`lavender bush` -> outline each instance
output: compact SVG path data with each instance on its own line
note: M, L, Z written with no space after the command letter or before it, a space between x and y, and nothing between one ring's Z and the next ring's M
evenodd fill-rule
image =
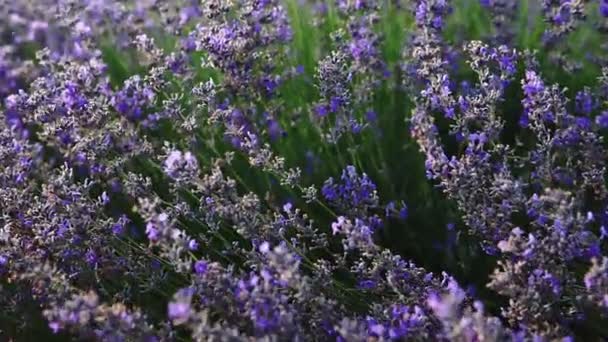
M419 0L182 0L168 1L44 0L0 1L0 339L10 341L50 340L139 341L594 341L608 339L608 198L605 137L608 127L608 1Z

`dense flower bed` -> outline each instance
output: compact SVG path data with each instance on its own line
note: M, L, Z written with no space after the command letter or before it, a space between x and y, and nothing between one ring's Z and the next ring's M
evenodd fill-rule
M23 0L0 0L0 340L200 341L373 341L396 340L492 341L562 341L607 339L608 289L608 198L605 137L608 121L608 1L562 0L410 0L201 0Z

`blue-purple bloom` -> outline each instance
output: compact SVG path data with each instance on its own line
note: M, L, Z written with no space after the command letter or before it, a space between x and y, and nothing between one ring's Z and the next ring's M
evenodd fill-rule
M608 2L546 0L530 5L525 19L516 0L482 0L482 26L463 23L479 11L460 1L454 17L452 0L383 1L338 0L333 7L319 0L284 2L278 0L86 1L5 1L0 9L0 104L0 307L6 320L1 325L9 339L19 340L38 332L68 339L115 341L161 341L177 339L232 341L387 340L503 341L603 339L600 324L608 309L608 259L604 256L608 234L605 134L608 124L608 67L604 49L590 45L605 40ZM520 31L532 29L539 14L544 21L542 38L527 34L522 42ZM589 15L588 6L598 6L599 15ZM596 80L586 78L601 69Z

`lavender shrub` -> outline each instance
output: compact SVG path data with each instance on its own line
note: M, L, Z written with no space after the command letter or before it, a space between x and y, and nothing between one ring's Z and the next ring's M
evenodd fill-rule
M394 1L192 0L168 1L0 0L0 340L198 341L435 341L562 341L607 339L608 291L608 197L604 135L608 126L608 65L603 45L608 4L583 1L543 1L537 4L495 0L475 2L439 0Z

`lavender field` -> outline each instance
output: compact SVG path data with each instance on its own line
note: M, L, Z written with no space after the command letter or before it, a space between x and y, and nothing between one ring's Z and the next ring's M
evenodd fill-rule
M467 341L608 341L608 0L0 0L0 341L269 341Z

